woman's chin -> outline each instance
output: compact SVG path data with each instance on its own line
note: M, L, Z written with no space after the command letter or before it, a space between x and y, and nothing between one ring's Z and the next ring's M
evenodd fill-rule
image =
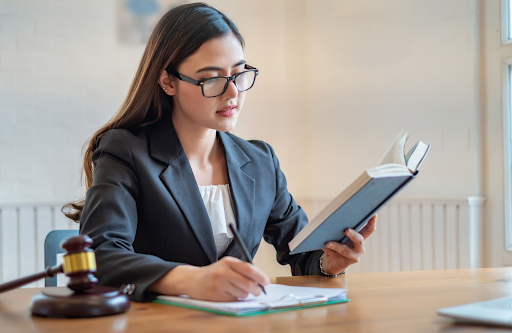
M236 124L236 118L234 118L222 122L216 126L216 130L222 132L226 132L230 131L234 129Z
M223 126L216 129L216 130L220 132L228 132L234 129L235 126Z

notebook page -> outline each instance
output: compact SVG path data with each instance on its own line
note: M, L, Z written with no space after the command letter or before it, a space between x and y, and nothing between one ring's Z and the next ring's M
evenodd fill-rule
M322 296L326 297L330 300L346 299L346 289L332 288L319 288L281 285L277 284L271 284L265 287L267 295L261 293L259 297L251 294L247 297L235 302L215 302L198 300L192 299L186 296L157 296L158 300L171 303L187 305L201 308L236 313L250 311L265 310L268 306L264 303L279 301L285 299L290 295L300 299L318 296Z

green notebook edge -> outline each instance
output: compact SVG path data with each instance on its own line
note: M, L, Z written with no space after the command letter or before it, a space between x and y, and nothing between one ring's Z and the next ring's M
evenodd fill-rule
M267 310L251 312L246 313L238 314L216 310L203 308L189 305L181 304L159 300L153 300L153 302L168 305L180 307L212 313L216 314L229 316L236 317L242 317L253 316L285 312L289 311L314 307L330 305L335 304L345 303L351 300L347 298L348 299L343 299L328 301L326 303L306 305L305 306L285 308L286 309L272 310Z

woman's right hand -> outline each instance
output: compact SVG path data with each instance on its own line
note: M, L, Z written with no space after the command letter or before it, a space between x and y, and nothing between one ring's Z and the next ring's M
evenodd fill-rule
M240 298L247 297L249 293L257 296L263 291L257 283L264 286L270 283L268 278L262 271L252 264L245 262L233 257L224 257L215 263L203 267L199 267L187 265L181 265L174 268L161 278L153 283L148 289L166 295L186 295L192 298L211 301L234 301Z

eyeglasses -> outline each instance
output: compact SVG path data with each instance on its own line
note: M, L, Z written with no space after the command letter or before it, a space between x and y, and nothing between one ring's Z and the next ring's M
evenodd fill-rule
M174 71L170 71L171 74L178 78L178 79L201 87L203 96L208 98L220 96L226 91L230 81L233 81L238 91L241 92L249 90L254 84L259 71L255 68L246 64L244 68L248 70L229 76L221 76L196 80Z

